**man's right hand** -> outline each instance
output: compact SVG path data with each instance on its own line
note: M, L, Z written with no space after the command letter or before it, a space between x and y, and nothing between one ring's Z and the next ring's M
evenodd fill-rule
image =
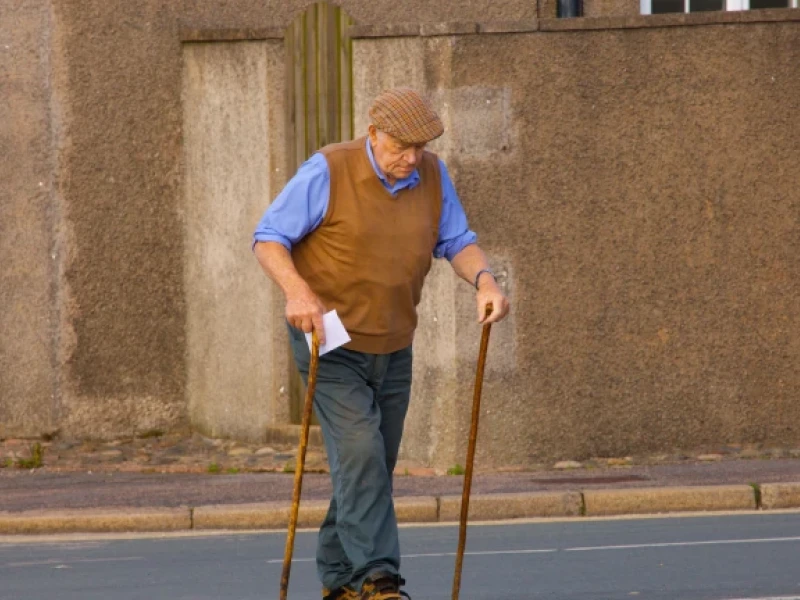
M325 308L320 299L308 288L306 288L287 296L285 313L287 321L294 327L301 330L305 333L310 333L312 329L316 331L321 345L325 343L325 335L322 316L325 312Z

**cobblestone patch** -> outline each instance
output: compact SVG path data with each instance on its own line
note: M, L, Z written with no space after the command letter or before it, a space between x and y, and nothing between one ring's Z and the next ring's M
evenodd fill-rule
M101 441L13 439L0 440L0 468L15 469L22 468L31 457L37 445L41 448L42 465L38 470L51 472L110 471L125 472L204 473L283 472L294 469L296 448L287 446L269 447L259 444L249 444L238 441L206 438L200 435L153 434L146 437ZM323 450L308 447L306 458L306 470L310 472L327 472L327 460Z
M0 439L0 470L33 469L46 472L86 472L197 473L254 473L263 472L290 473L295 471L297 448L293 445L271 444L250 444L240 441L208 438L198 434L163 433L155 431L137 437L103 441L90 440L34 439ZM638 456L604 457L566 457L554 463L531 462L527 464L508 465L498 468L477 464L476 472L508 473L555 470L564 471L591 471L597 469L622 470L645 466L740 460L766 460L800 458L800 448L763 447L751 444L718 446L686 451ZM400 460L395 471L396 476L430 476L447 474L447 468L433 468L410 461ZM311 446L306 450L306 472L328 473L325 449ZM42 464L36 462L37 451Z

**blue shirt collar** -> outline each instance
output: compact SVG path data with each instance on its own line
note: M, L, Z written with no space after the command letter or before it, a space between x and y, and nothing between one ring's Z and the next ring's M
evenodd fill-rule
M390 184L375 161L375 160L369 137L366 137L366 145L367 153L371 164L375 172L387 190L394 194L403 189L415 187L420 182L420 178L417 168L406 178L396 180L395 185Z

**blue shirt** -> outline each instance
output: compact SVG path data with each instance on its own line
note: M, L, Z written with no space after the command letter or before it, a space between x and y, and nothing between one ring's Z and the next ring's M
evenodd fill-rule
M254 233L253 245L257 242L271 241L280 243L290 251L294 245L320 225L328 208L330 192L330 175L326 158L320 153L315 153L301 167L265 212ZM469 229L466 216L444 163L439 159L442 188L442 206L438 238L433 254L437 258L446 257L449 261L465 247L476 242L476 234ZM418 171L414 170L410 176L391 185L377 166L370 143L367 139L366 149L374 171L388 191L393 195L406 188L412 188L419 184L420 179Z

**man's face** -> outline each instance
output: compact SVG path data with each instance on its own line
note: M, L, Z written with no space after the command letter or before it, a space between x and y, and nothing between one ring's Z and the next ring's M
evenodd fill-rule
M377 165L391 183L398 179L403 179L410 176L420 161L426 144L409 145L401 142L392 136L376 129L373 124L369 126L369 135Z

